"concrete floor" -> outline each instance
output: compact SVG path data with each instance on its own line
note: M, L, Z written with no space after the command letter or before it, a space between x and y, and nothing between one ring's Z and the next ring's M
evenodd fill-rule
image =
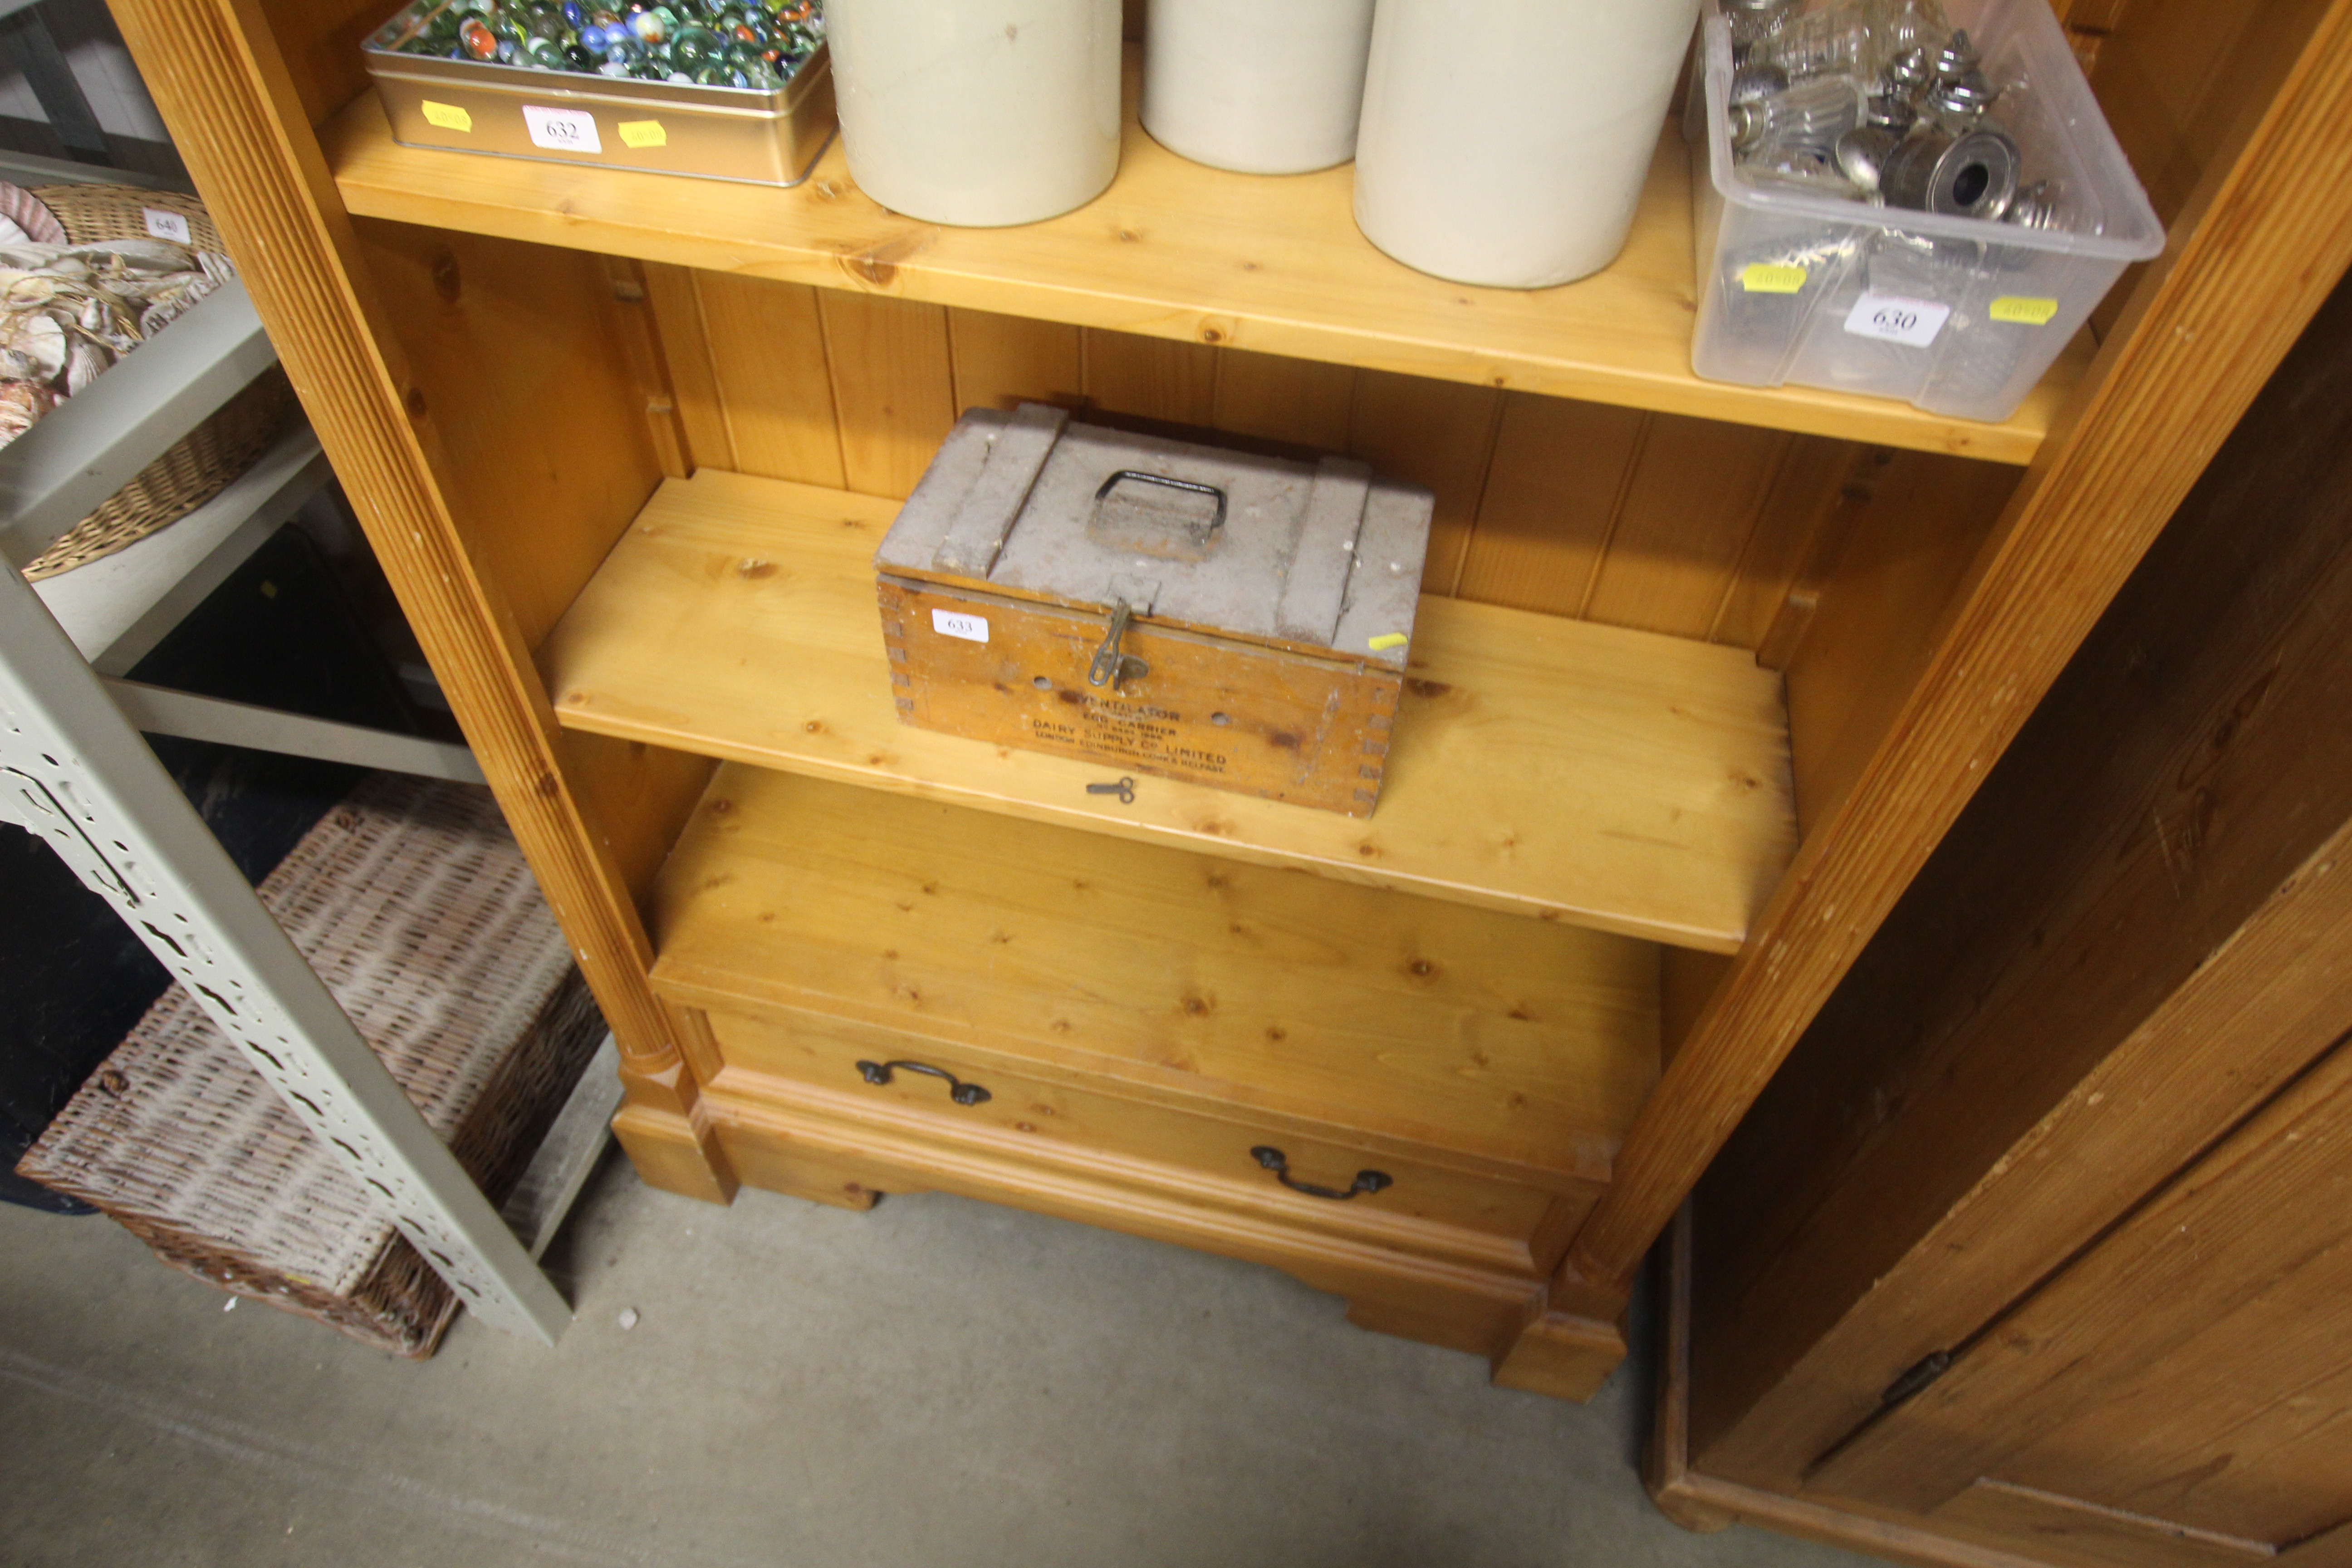
M370 1568L562 1563L618 1568L1058 1567L1450 1568L1454 1565L1823 1568L1862 1560L1741 1528L1706 1538L1683 1532L1650 1509L1633 1467L1644 1390L1632 1364L1588 1407L1493 1390L1475 1359L1354 1330L1339 1305L1274 1271L952 1197L891 1198L865 1216L751 1192L725 1212L650 1191L610 1159L550 1261L580 1312L559 1348L548 1352L460 1319L436 1360L411 1365L251 1301L224 1312L222 1295L163 1268L110 1221L0 1211L0 1562L24 1568L363 1564Z

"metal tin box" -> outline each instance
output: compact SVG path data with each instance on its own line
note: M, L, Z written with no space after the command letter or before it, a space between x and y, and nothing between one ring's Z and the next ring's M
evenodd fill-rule
M638 80L398 52L442 7L424 5L405 9L369 38L362 51L397 142L409 145L788 186L805 181L835 132L835 100L827 47L820 47L782 89L766 90Z
M1366 817L1377 804L1405 670L1434 501L1429 490L1379 479L1350 458L1295 462L1074 423L1060 410L1027 404L1013 416L983 408L966 413L898 516L877 555L885 644L899 715L908 724Z

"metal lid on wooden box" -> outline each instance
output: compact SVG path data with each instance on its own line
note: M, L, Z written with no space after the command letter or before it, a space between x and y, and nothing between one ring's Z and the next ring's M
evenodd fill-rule
M1434 502L1429 490L1377 479L1363 463L1332 457L1311 465L1072 422L1066 411L1030 403L1012 414L978 408L964 415L889 531L876 558L880 572L916 579L961 584L1010 596L1133 614L1160 623L1404 668Z

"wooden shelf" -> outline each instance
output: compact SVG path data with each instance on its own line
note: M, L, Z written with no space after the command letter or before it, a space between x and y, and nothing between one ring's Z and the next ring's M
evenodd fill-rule
M1134 121L1132 80L1123 163L1113 187L1087 207L1050 222L1006 229L945 228L893 216L856 190L837 142L807 184L792 190L398 146L373 91L359 97L324 128L324 148L346 205L362 216L755 276L1826 436L2019 464L2029 461L2088 360L2087 338L2074 345L2011 420L1997 426L1927 414L1899 403L1802 388L1759 389L1700 381L1689 366L1695 305L1687 160L1678 130L1663 137L1627 251L1605 272L1568 287L1532 292L1477 289L1431 279L1388 258L1363 239L1352 222L1350 168L1279 179L1230 174L1182 160L1155 143Z
M664 484L540 650L540 662L563 725L728 759L1500 909L1695 948L1735 952L1793 850L1795 837L1780 681L1744 650L1425 596L1381 802L1369 822L1160 779L1141 779L1133 805L1084 792L1115 770L912 729L898 722L883 656L871 556L897 510L897 502L713 470Z
M723 998L901 1031L1095 1084L1115 1079L1139 1100L1298 1119L1377 1143L1450 1152L1500 1175L1606 1182L1613 1152L1658 1075L1658 957L1649 944L1436 900L1393 896L1042 824L983 818L957 808L741 767L722 768L662 873L652 914L659 984L707 1005Z

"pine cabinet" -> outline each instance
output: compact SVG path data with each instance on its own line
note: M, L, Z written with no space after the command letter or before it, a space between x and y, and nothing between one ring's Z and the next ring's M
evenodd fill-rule
M1266 181L1188 165L1129 125L1118 182L1084 210L1023 229L950 230L894 217L857 191L837 149L793 192L408 149L394 144L355 53L383 0L120 0L121 26L621 1045L627 1099L615 1128L649 1182L719 1202L744 1181L840 1204L933 1187L1039 1207L1265 1261L1347 1297L1357 1321L1486 1355L1506 1384L1581 1397L1617 1363L1633 1279L1652 1243L2352 256L2343 5L2167 21L2245 68L2217 89L2125 73L2111 102L2176 237L2008 424L1984 426L1824 392L1710 384L1687 369L1693 290L1686 160L1666 133L1625 257L1595 279L1532 295L1463 289L1390 263L1353 230L1347 171ZM1086 792L1104 770L898 726L865 563L960 408L1026 399L1297 452L1348 451L1439 497L1420 629L1378 813L1365 822L1152 780L1130 805ZM2127 60L2137 7L2079 30Z

